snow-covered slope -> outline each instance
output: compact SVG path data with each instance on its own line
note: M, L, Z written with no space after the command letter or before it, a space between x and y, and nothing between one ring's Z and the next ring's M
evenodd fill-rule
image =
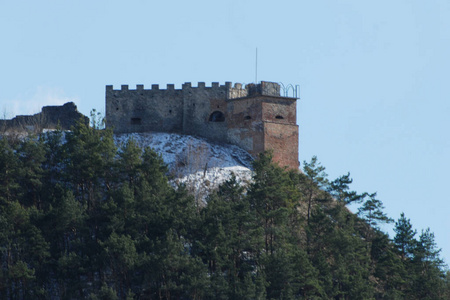
M252 173L251 168L252 157L245 151L237 146L226 144L214 144L204 139L186 135L152 132L140 133L121 134L115 135L115 141L119 147L129 139L132 139L142 148L149 146L162 155L163 160L168 166L173 184L184 183L197 199L205 201L207 194L213 189L217 188L219 184L230 178L232 173L236 174L237 179L243 182L248 182L251 178Z

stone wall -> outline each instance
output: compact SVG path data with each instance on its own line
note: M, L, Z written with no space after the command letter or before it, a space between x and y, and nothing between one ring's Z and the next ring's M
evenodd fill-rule
M182 90L175 90L173 85L168 85L167 90L159 90L159 85L153 85L151 89L144 89L142 85L137 85L136 90L129 90L127 85L122 85L121 90L113 90L112 86L106 86L106 121L107 127L113 127L115 132L119 133L132 132L141 132L157 130L167 132L179 132L182 128L183 109L182 104Z
M77 123L80 119L89 124L89 118L78 112L76 105L73 102L69 102L61 106L44 106L41 112L33 115L19 115L10 120L0 120L0 127L3 132L32 132L37 133L42 132L43 129L55 129L59 126L63 130L68 130Z

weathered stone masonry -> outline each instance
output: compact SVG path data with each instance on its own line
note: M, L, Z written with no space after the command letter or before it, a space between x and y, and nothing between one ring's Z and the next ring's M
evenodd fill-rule
M115 133L142 132L150 131L171 132L201 136L214 141L231 143L239 146L246 150L255 157L260 153L266 150L273 150L274 161L284 166L295 169L299 168L298 155L298 127L296 123L296 98L280 96L280 86L276 83L263 81L259 84L249 84L244 87L238 83L233 86L231 82L226 82L224 86L213 82L211 87L206 87L204 82L199 82L197 87L192 87L190 82L183 84L181 89L175 89L173 84L168 84L166 89L160 89L158 85L152 85L151 89L144 89L144 85L137 85L135 90L129 89L127 85L122 85L120 90L114 90L112 85L106 86L106 126L113 129Z
M19 115L10 120L0 120L0 126L1 132L33 132L38 133L45 129L55 129L59 126L63 130L68 130L75 125L77 121L82 120L87 124L89 123L89 118L78 112L77 107L73 102L69 102L61 106L44 106L41 112L33 115Z

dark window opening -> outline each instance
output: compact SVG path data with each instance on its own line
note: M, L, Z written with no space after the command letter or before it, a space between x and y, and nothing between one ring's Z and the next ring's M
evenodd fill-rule
M116 107L116 111L120 110L118 109L120 108Z
M223 122L225 121L225 117L223 113L219 111L215 111L210 115L209 120L211 122Z
M131 124L134 125L141 125L141 118L131 118Z
M169 114L173 113L172 112L172 110L169 110Z
M280 115L278 115L277 114L276 119L284 119L284 117Z
M245 115L245 120L249 120L252 119L251 116L247 115L246 117Z
M217 108L219 108L219 105L217 105Z

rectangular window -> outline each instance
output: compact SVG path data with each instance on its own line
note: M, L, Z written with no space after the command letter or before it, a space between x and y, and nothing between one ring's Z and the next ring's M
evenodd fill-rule
M141 125L141 118L131 118L131 125Z

